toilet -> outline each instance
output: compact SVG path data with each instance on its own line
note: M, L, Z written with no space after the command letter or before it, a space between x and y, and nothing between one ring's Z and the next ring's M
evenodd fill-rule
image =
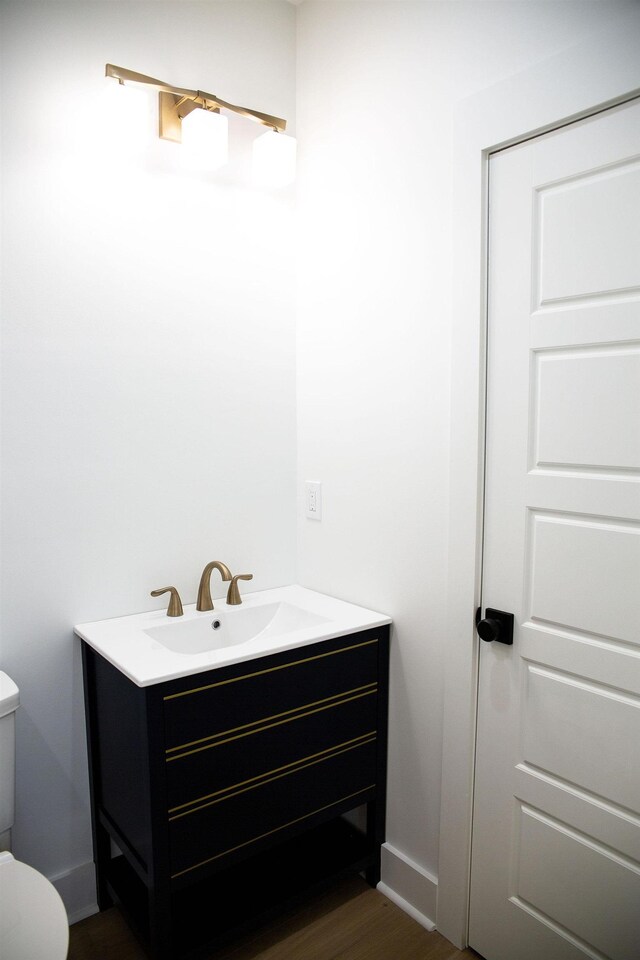
M15 712L19 704L19 691L14 682L0 670L0 954L3 960L65 960L68 950L69 932L67 916L62 900L50 881L31 867L16 860L9 850L11 829L14 819L15 777Z

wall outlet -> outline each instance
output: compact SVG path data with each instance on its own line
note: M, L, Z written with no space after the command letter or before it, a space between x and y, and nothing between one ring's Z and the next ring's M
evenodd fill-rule
M321 482L313 481L307 481L305 484L305 509L306 517L318 521L322 519L322 486Z

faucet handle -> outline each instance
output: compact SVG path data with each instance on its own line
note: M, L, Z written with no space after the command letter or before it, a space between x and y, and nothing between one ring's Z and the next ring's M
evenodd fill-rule
M183 615L183 606L177 589L171 585L151 591L151 597L157 597L170 591L171 595L167 611L167 616L172 617L178 617Z
M242 603L237 582L239 580L244 580L248 581L253 579L253 574L242 574L233 576L227 593L226 603L230 605L238 605Z

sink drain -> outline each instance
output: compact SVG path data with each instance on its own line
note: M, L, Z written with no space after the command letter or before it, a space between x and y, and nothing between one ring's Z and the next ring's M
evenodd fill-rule
M219 629L221 626L221 622L218 620L214 620L211 625L212 629L215 630Z

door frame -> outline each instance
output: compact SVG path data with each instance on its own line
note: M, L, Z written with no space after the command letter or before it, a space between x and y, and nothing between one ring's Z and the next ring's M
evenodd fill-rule
M640 95L640 8L620 15L613 26L545 61L466 100L458 105L454 119L453 213L453 277L449 564L443 718L443 755L437 913L437 927L442 934L461 949L467 946L470 884L471 837L478 672L478 646L474 626L474 611L479 604L482 552L485 403L488 188L489 156L498 150L591 115Z

